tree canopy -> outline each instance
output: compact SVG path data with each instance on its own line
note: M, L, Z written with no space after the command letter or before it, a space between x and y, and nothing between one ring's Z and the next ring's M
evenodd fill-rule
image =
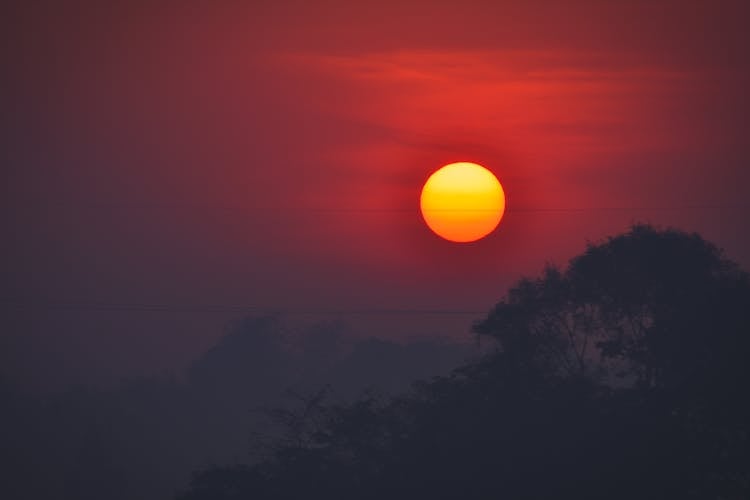
M747 498L750 493L750 414L747 395L750 388L750 285L747 274L723 256L721 251L697 235L636 224L626 233L589 246L563 270L549 265L539 277L520 280L474 328L476 335L493 340L496 349L442 377L416 383L410 393L389 400L370 393L349 405L326 404L323 391L312 394L292 416L288 439L278 442L259 463L214 468L195 474L191 488L177 497L181 500L263 499L502 498L659 498Z

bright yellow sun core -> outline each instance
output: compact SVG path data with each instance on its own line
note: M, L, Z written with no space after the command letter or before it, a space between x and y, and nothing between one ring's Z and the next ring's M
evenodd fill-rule
M438 235L447 240L455 242L471 242L485 237L497 227L505 211L505 196L502 186L494 174L484 167L474 163L460 162L446 165L432 174L425 183L421 193L420 204L422 215L428 227Z

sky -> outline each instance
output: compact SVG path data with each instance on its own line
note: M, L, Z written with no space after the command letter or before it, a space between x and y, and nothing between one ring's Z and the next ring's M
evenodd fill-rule
M470 340L469 329L521 275L536 275L548 262L562 265L590 242L619 233L638 221L696 231L725 249L727 256L750 268L748 138L750 67L747 56L746 8L741 1L442 1L188 2L11 2L3 7L3 164L1 189L0 374L33 387L108 383L121 377L179 370L224 334L227 325L248 313L284 313L292 322L343 321L353 335L403 339L436 336ZM455 244L437 238L424 224L419 213L420 186L435 169L455 161L475 161L491 169L504 184L508 209L496 233L474 244Z

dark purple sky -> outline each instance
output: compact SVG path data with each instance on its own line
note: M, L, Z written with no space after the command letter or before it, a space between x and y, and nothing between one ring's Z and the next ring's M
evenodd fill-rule
M263 311L290 311L293 321L344 318L354 334L404 338L428 335L465 336L474 315L396 314L350 314L374 309L485 311L519 275L536 273L549 261L562 264L590 241L623 231L636 220L697 231L726 249L728 256L750 266L750 238L748 234L748 44L745 2L628 1L572 1L490 2L76 2L20 3L2 14L3 54L2 310L0 314L4 371L20 381L97 383L125 375L177 369L220 336L226 323L241 313L205 310L205 306L251 306ZM508 212L497 233L475 244L457 245L437 239L423 224L417 209L420 185L439 165L460 160L478 161L497 173L508 195Z

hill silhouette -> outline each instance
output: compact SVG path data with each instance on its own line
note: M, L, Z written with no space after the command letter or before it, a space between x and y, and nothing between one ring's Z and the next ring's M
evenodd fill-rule
M750 498L750 390L750 283L748 275L698 235L637 224L627 233L590 246L564 269L549 267L537 278L522 279L474 328L476 334L495 343L492 352L441 377L416 383L410 392L390 399L368 393L350 404L327 402L325 389L300 398L297 407L277 414L286 431L257 463L212 467L194 475L190 488L176 497L180 500L276 499L489 498L731 499Z

